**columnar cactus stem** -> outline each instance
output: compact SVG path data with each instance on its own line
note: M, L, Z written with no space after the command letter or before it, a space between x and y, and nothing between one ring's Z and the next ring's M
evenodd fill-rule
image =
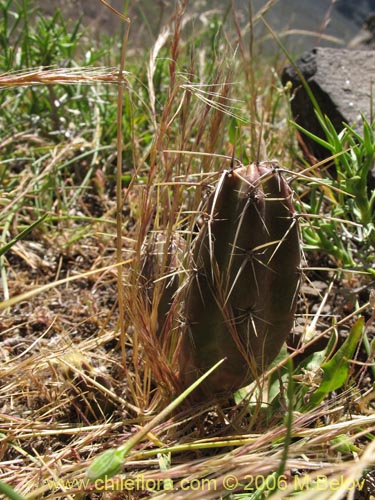
M225 394L236 390L258 377L276 356L292 327L299 283L300 249L298 225L292 202L292 191L275 164L262 163L225 171L209 200L206 212L208 217L196 240L193 254L192 271L186 291L184 311L186 324L182 339L179 362L182 386L188 386L222 357L227 359L205 382L201 397Z

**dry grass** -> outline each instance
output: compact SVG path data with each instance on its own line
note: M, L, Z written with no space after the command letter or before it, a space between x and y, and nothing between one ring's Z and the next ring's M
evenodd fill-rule
M125 94L118 93L118 106L127 105L133 134L129 145L118 135L117 154L126 153L124 161L117 162L117 193L107 187L104 169L96 169L88 190L66 177L51 201L42 188L66 162L77 161L78 169L88 167L79 155L89 141L78 136L56 145L32 130L0 140L0 151L14 144L15 151L45 147L38 174L26 163L20 175L16 168L16 155L9 159L13 169L9 182L14 182L14 190L6 192L1 204L4 215L3 232L7 238L35 219L30 203L35 202L39 216L46 210L49 217L25 239L18 241L0 261L4 297L0 319L0 478L28 499L51 498L146 498L177 499L262 498L274 490L274 498L286 498L299 488L298 498L357 498L371 486L355 487L366 469L373 467L375 419L371 378L365 368L373 359L358 358L351 366L351 382L312 410L297 404L299 384L310 377L312 390L320 381L320 367L300 373L295 379L295 397L288 397L286 378L280 378L276 405L266 391L276 374L285 375L282 367L308 350L321 350L320 341L336 331L339 337L347 335L355 318L371 309L366 297L367 276L347 276L312 259L306 265L306 282L299 305L296 332L311 336L306 340L291 339L289 353L264 375L264 380L249 389L246 402L231 401L202 408L186 403L157 425L130 452L119 475L104 486L99 482L96 489L84 482L87 468L102 451L123 445L166 407L179 391L176 372L181 317L179 311L191 244L202 216L201 205L234 155L244 160L260 151L290 167L295 162L294 172L305 169L301 161L295 161L285 143L290 142L290 129L285 126L286 101L275 72L266 71L259 86L253 73L248 75L246 88L258 93L240 100L237 95L239 68L246 60L245 48L240 62L217 58L214 74L207 77L204 51L191 51L190 66L178 67L183 41L184 17L182 8L156 42L148 61L147 90L149 101L145 103L136 78L113 69L70 70L55 68L0 76L0 87L10 87L57 84L109 84L118 90L120 77ZM160 302L170 277L178 278L178 289L162 332L157 319ZM157 88L159 57L168 46L168 78ZM148 132L153 137L147 144L140 132L138 106L144 106ZM157 236L165 243L154 258L153 242ZM177 261L171 261L169 250L171 243L179 248ZM100 136L96 131L92 136L98 156L107 151L95 142ZM366 292L353 302L353 289L363 287ZM123 187L124 164L131 177L127 187ZM234 123L237 128L233 142L227 132ZM151 267L145 267L145 255L151 255ZM70 211L60 209L68 199ZM247 149L251 137L258 141ZM242 111L247 106L251 119ZM328 310L318 306L328 302Z
M58 68L52 69L45 68L35 71L22 71L0 75L0 88L11 88L23 86L38 85L55 85L62 84L66 85L71 84L71 85L97 83L106 83L115 84L119 82L119 78L126 82L125 76L120 75L119 71L115 69L105 68L89 68L85 70L81 68Z

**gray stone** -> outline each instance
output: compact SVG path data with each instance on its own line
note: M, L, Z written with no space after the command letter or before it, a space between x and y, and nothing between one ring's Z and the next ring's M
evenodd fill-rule
M317 101L322 112L329 117L337 131L342 131L344 122L354 126L359 132L362 130L361 113L363 113L367 120L371 120L371 97L375 92L375 51L326 48L315 48L295 62L306 80ZM316 117L312 103L293 66L287 66L282 73L282 81L285 86L289 80L292 84L292 91L291 108L295 121L303 127L318 136L324 138L325 136ZM320 160L329 156L329 152L314 141L305 136L303 138L308 148L315 157Z

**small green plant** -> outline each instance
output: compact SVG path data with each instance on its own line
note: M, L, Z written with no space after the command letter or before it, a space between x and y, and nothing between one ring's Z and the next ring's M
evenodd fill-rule
M81 19L74 22L67 21L58 9L53 16L43 16L30 0L19 2L8 0L0 3L0 74L12 74L17 75L31 73L37 69L41 71L68 68L72 71L79 67L98 66L106 53L101 48L84 50L86 44L81 43L85 32L81 29ZM0 104L2 112L0 118L0 126L5 133L11 125L13 132L20 132L37 127L41 134L59 141L63 140L70 136L81 136L90 141L92 133L92 125L93 107L90 102L99 101L88 86L64 86L60 85L38 86L23 86L12 90L11 95L3 90L0 93ZM99 115L111 112L110 106L103 112L103 104L108 97L108 89L103 87L100 102L96 106ZM112 120L108 119L112 126Z
M311 251L320 250L329 255L335 262L337 266L346 269L362 270L374 274L373 263L373 254L375 246L375 190L369 186L375 157L375 128L363 116L363 134L359 134L353 127L346 125L340 133L336 131L328 117L323 117L317 112L316 114L326 135L326 141L320 138L296 124L297 128L324 147L331 153L334 165L334 173L331 177L319 178L312 178L308 182L310 189L309 196L305 197L301 203L300 211L308 214L311 222L302 228L306 250Z
M294 215L291 190L276 165L271 163L262 163L234 169L224 172L204 212L206 221L195 243L191 275L187 289L185 303L186 326L182 341L180 359L180 375L183 386L188 386L202 374L211 364L226 356L226 362L202 385L207 394L217 395L234 391L256 379L276 356L292 327L299 283L300 249L297 219Z
M0 67L6 71L12 71L24 69L34 66L49 66L57 64L66 66L72 63L82 35L79 19L71 31L60 11L49 17L40 16L38 10L33 8L33 3L29 0L24 0L19 4L11 0L0 3L0 45L2 49L0 56ZM30 23L30 13L34 14L37 19L35 23Z

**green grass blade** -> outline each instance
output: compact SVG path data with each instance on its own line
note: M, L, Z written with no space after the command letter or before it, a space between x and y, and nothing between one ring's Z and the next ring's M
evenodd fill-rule
M313 140L320 145L325 148L332 152L334 151L334 147L328 142L312 133L295 122L292 122L295 127L301 132L308 137Z
M47 218L48 214L46 213L36 221L19 233L18 235L5 245L0 248L0 256L4 255L13 245L22 239L28 234L37 226Z

